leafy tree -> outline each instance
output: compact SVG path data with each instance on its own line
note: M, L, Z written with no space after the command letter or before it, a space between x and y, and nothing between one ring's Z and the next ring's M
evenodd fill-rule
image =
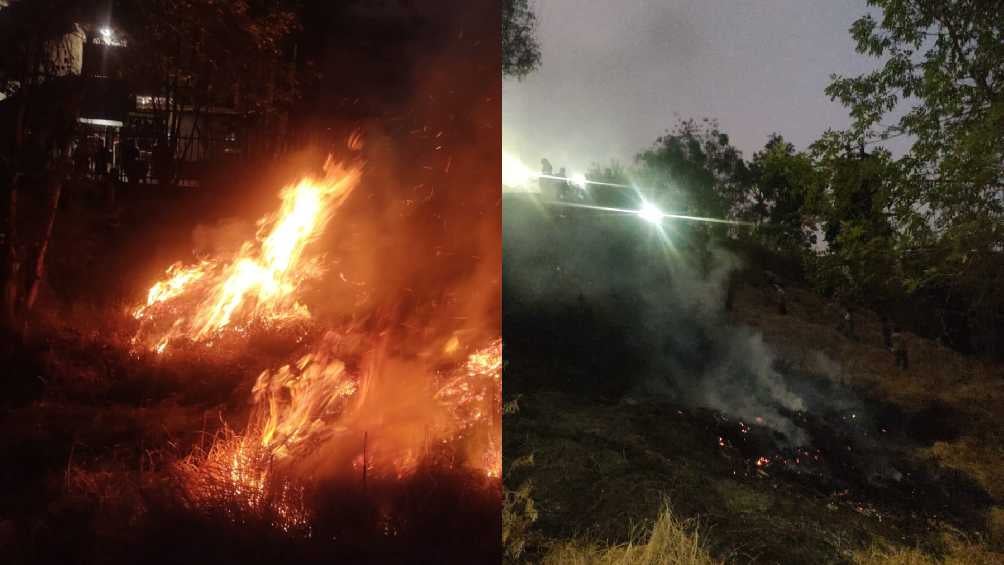
M654 146L638 155L639 175L645 179L644 186L649 187L657 193L648 196L668 210L674 210L691 215L718 218L730 217L737 213L748 193L750 177L748 168L741 155L715 121L706 118L699 121L691 119L679 121L672 131L658 138Z
M875 306L902 291L899 256L903 239L899 231L894 228L893 204L897 187L898 169L888 150L878 149L868 152L861 146L855 149L848 145L845 137L835 132L828 132L810 148L814 163L814 177L805 196L804 206L822 225L826 246L821 256L816 258L812 270L817 283L824 292L839 294L840 298L855 302L862 302Z
M289 106L298 93L298 82L290 61L289 39L298 26L294 5L287 1L257 2L246 0L220 2L213 0L152 0L141 4L122 2L115 10L116 19L128 35L129 43L125 59L126 70L135 89L154 96L155 107L164 117L169 129L163 134L177 144L182 124L180 118L168 123L166 117L181 115L180 111L184 106L193 120L189 126L194 136L206 127L204 120L206 110L212 106L231 108L245 115L253 115L265 120L274 120L278 111ZM192 150L190 141L175 149L179 157L184 158Z
M70 77L74 61L74 42L82 36L77 23L83 15L93 9L93 3L76 0L13 0L4 8L0 8L0 95L6 97L0 110L0 155L7 160L9 170L23 172L23 165L36 160L25 159L23 154L31 145L50 151L67 141L76 120L74 103L79 101L79 84Z
M740 215L756 223L759 237L772 248L783 251L799 251L816 242L816 235L806 212L806 198L816 181L814 163L808 154L796 152L794 146L786 141L778 134L772 134L763 149L755 153L749 166L751 179L749 194Z
M503 76L519 78L523 78L539 66L541 58L540 48L535 35L536 17L529 5L528 0L502 0L502 70Z
M623 165L616 161L611 161L606 167L595 163L586 174L587 179L599 183L609 183L589 185L588 189L592 202L598 205L628 209L636 209L639 204L637 195L633 190L623 188L623 186L630 186L632 182L632 173Z
M869 0L869 4L883 10L880 19L867 15L857 20L851 29L858 51L884 61L876 71L855 77L835 77L826 93L850 107L853 124L847 135L866 141L906 134L914 139L911 149L899 162L897 184L891 201L896 227L906 238L902 250L910 268L905 274L907 288L968 296L971 307L1001 314L1004 296L999 290L1004 284L1004 111L1004 4L994 0L937 1L933 0ZM885 124L888 115L903 105L907 109L898 120Z

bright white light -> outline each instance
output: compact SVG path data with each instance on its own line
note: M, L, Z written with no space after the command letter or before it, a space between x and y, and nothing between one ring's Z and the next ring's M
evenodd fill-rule
M585 188L587 181L585 175L580 173L576 173L571 176L569 180L574 185L580 188Z
M666 215L656 206L650 202L644 201L642 205L641 209L637 212L638 216L644 220L654 224L659 224Z
M502 162L502 185L510 187L525 187L530 179L535 176L518 158L512 155L507 152L503 151Z
M105 28L101 28L100 31L101 35L106 39L110 39L113 33L111 29L106 27Z
M87 118L79 118L79 122L82 123L100 126L123 127L123 121L105 119Z

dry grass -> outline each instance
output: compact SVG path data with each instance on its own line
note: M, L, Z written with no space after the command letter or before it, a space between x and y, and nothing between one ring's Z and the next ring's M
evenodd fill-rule
M541 562L545 565L716 565L721 563L710 556L692 522L678 519L666 505L650 529L639 533L632 542L611 546L605 546L579 541L564 542L553 546Z
M539 516L532 497L533 484L528 479L512 491L503 484L502 529L502 545L505 559L519 560L533 540L532 527ZM534 465L533 453L504 462L504 481L512 482L513 473ZM502 411L505 416L514 417L519 411L519 397L503 403Z
M996 498L1004 498L1004 474L1001 470L1001 466L1004 461L1004 443L990 442L981 442L973 438L965 437L958 441L950 442L936 442L929 448L922 450L924 454L933 458L943 465L952 468L965 472L985 488L990 495Z
M916 548L891 547L883 544L874 544L866 549L857 551L853 555L853 562L857 565L998 565L1004 562L1004 554L992 550L985 545L973 543L955 536L947 536L944 540L945 549L942 556L935 556Z
M502 513L502 543L506 557L516 560L522 556L532 539L531 528L538 518L538 514L531 495L532 483L526 482L514 490L505 489L504 493Z
M215 514L225 516L236 523L252 522L266 524L292 535L310 535L310 515L304 500L304 487L276 473L269 454L261 448L253 431L243 436L225 427L214 436L208 449L197 448L174 466L176 477L181 483L181 492L191 506Z

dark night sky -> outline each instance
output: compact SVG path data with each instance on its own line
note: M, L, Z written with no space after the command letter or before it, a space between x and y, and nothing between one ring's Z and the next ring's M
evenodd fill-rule
M371 118L411 112L417 100L429 98L430 93L424 91L432 77L444 72L453 73L454 86L448 89L454 93L471 90L470 77L453 72L468 64L497 68L501 65L497 47L486 50L477 43L494 46L498 43L498 12L483 13L481 7L463 0L438 0L434 2L418 2L406 0L350 0L342 2L327 0L307 0L302 17L304 28L300 43L300 61L310 60L321 78L306 89L299 110L304 118L320 122ZM487 25L492 26L490 31L482 30Z
M408 7L406 3L390 1L368 3L359 1L335 2L328 0L309 0L305 5L302 20L304 28L300 44L300 61L310 60L320 79L306 88L303 109L312 117L329 115L348 116L355 114L381 113L389 105L401 103L412 95L411 75L415 60L414 53L422 49L409 48L423 32L428 34L429 16ZM433 49L431 40L427 37L421 47L425 50Z
M503 88L503 132L505 148L534 169L544 155L555 165L582 171L594 162L607 163L612 157L626 164L681 117L715 117L747 158L763 145L771 131L779 132L802 149L828 127L839 128L848 124L847 111L823 93L831 73L856 74L873 69L876 62L856 53L848 28L866 9L864 0L723 0L627 1L537 0L534 7L539 19L538 35L543 53L542 68L522 81L506 81Z

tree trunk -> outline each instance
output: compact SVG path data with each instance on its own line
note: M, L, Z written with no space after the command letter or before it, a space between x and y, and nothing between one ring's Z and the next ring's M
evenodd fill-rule
M52 233L60 199L65 174L64 167L57 164L49 176L48 182L49 200L46 212L46 222L43 234L32 262L31 271L25 287L25 296L22 306L20 325L22 335L27 328L27 321L31 310L37 298L42 279L44 275L45 259Z
M2 285L3 299L3 329L5 334L16 335L18 326L18 292L20 277L20 263L17 255L16 234L17 202L17 193L16 178L2 179L8 183L8 194L6 226L6 235L4 245L4 268Z

